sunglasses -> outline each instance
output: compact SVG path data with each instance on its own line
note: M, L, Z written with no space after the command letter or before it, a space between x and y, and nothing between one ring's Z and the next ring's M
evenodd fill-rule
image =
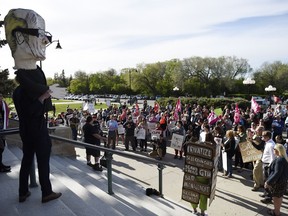
M14 37L16 32L20 32L26 34L38 37L41 35L47 37L48 40L51 44L52 42L52 37L51 33L45 31L41 29L24 28L22 28L18 27L12 30L12 34Z

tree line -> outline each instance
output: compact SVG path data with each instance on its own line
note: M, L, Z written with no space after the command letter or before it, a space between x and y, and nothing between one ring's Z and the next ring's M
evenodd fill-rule
M264 62L260 68L255 71L251 68L246 59L242 59L235 57L223 57L218 58L208 57L192 57L181 60L177 59L161 62L146 64L140 64L133 68L124 68L118 73L113 69L88 74L83 71L74 72L74 76L66 77L64 69L60 74L55 73L53 78L47 80L49 85L57 83L62 87L67 87L68 92L75 94L124 94L133 95L140 94L150 96L155 96L159 95L165 97L172 96L214 97L219 95L226 96L235 96L248 97L248 95L255 95L264 96L269 94L265 92L265 88L270 85L276 87L276 91L272 94L281 95L288 95L288 88L286 78L288 75L288 64L277 61L270 63ZM12 80L8 80L9 71L7 69L0 71L0 90L3 94L10 95L17 84ZM251 85L244 85L243 82L248 77L255 80L255 84ZM177 91L174 90L177 86Z
M273 94L282 95L288 94L288 87L285 79L288 75L288 64L277 61L270 63L264 62L260 68L255 71L251 68L246 59L226 56L217 58L209 57L192 57L181 60L175 59L167 61L148 64L140 64L133 68L124 68L118 73L115 69L88 74L83 71L76 71L73 77L65 78L65 74L63 70L61 76L55 75L53 82L62 83L66 83L69 92L75 94L128 94L133 95L140 94L150 96L160 95L165 97L170 96L177 96L214 97L218 95L231 96L266 95L265 88L271 85L277 88ZM244 85L243 82L248 77L255 80L255 85ZM176 86L179 90L175 91ZM55 77L62 77L57 79Z

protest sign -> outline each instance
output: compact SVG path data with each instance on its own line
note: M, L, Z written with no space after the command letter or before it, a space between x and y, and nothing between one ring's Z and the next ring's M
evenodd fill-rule
M151 131L151 140L155 140L160 139L160 134L163 132L160 130L155 130Z
M146 136L146 132L145 129L141 128L137 131L136 136L136 138L140 140L145 140Z
M182 135L181 135L174 133L172 136L171 142L171 146L170 147L175 149L181 151L184 140L184 136Z
M248 142L243 142L239 143L239 145L243 161L245 163L254 161L259 160L262 158L262 154L263 154L261 151L256 149L252 144L253 143L246 141Z
M119 126L118 124L118 134L124 134L125 133L125 129L121 123Z

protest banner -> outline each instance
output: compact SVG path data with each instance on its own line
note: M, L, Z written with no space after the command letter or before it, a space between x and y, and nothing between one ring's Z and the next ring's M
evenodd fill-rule
M254 161L259 160L262 158L262 154L263 154L261 151L256 149L252 144L253 143L246 141L248 142L243 142L239 143L239 145L242 157L243 162L245 163Z
M181 151L184 140L184 136L182 135L178 135L180 134L173 133L171 141L171 145L170 147L175 149Z

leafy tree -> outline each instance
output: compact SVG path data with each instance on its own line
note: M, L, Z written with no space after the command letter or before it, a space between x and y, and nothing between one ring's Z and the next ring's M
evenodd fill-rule
M259 93L265 94L265 88L269 85L276 87L277 92L281 94L287 90L288 90L287 83L288 69L288 65L283 63L279 61L276 61L270 64L267 62L263 63L261 67L254 73L254 77L256 82L256 84L259 90Z
M85 73L87 72L80 71L76 71L74 75L75 79L74 79L70 82L69 91L70 92L74 94L88 94L89 92L89 76Z
M9 74L9 70L7 69L0 71L0 92L4 95L8 96L12 96L12 93L16 86L16 84L13 80L9 79L8 80Z

